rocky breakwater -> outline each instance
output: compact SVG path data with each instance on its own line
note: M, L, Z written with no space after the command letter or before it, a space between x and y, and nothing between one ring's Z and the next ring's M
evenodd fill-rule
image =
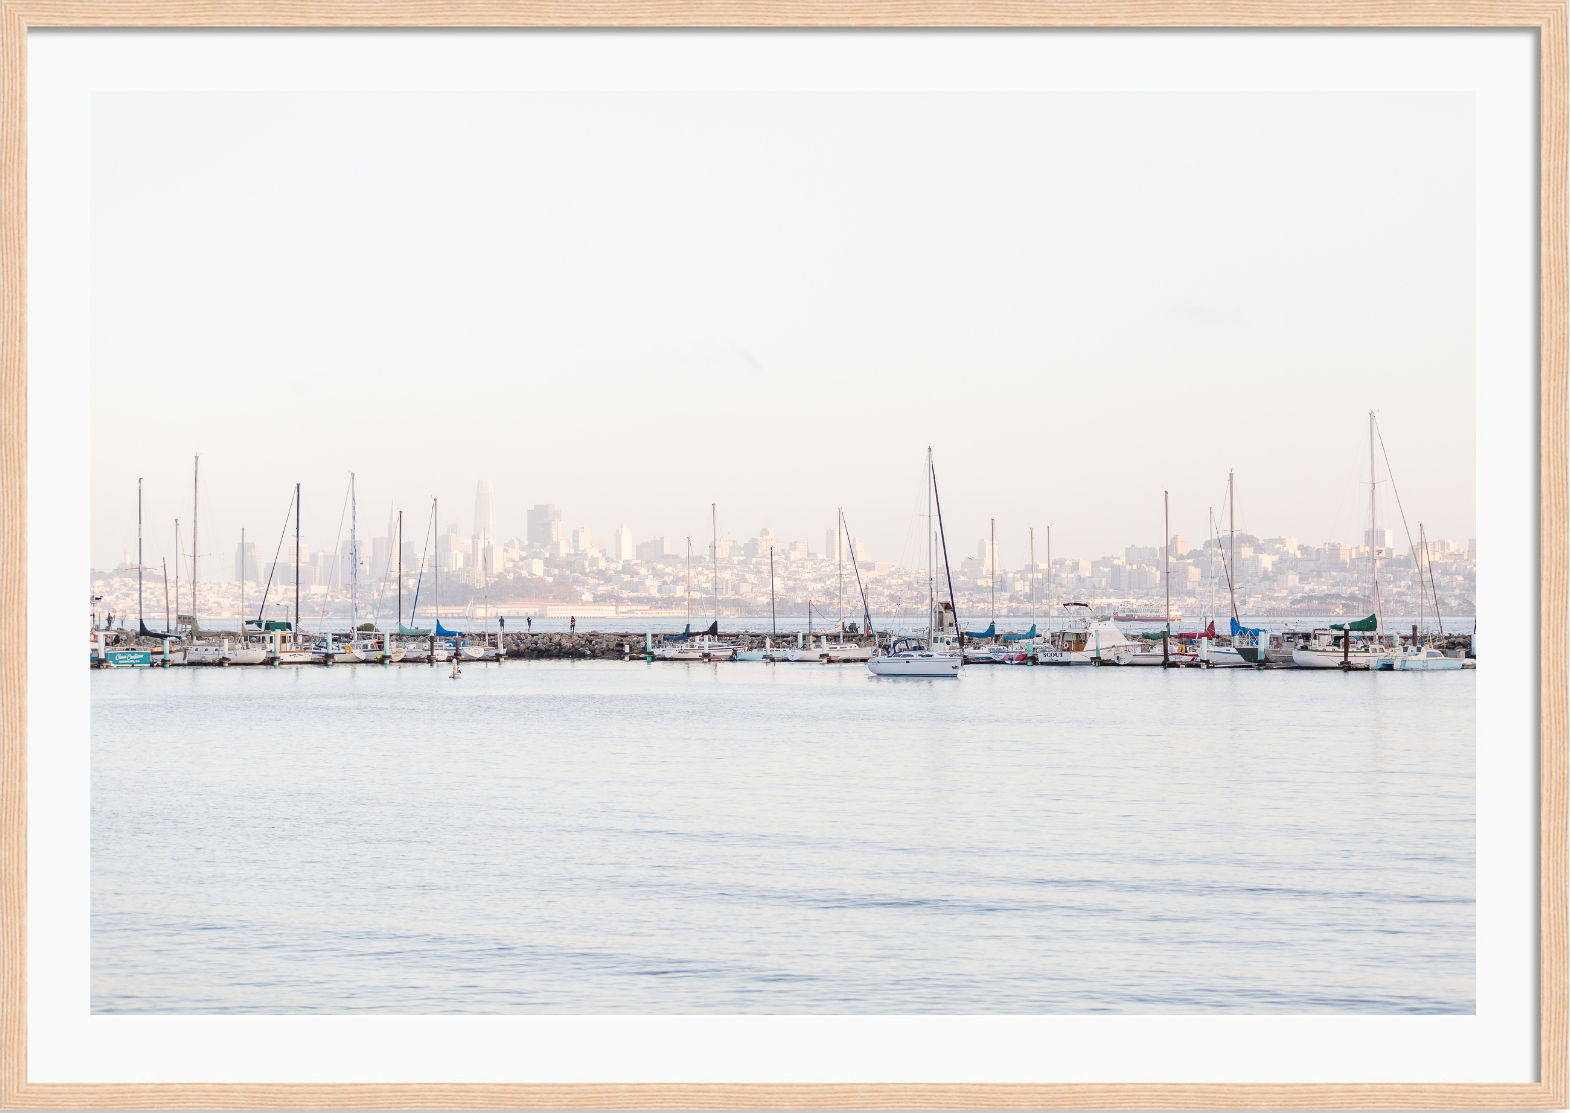
M511 659L602 659L643 658L645 650L645 633L641 632L596 632L521 634L508 633L505 637L506 656ZM763 649L766 638L772 637L776 646L795 645L795 634L738 633L722 632L721 641L751 649ZM846 641L870 645L870 639L848 636ZM651 644L657 648L660 644L662 635L655 634Z

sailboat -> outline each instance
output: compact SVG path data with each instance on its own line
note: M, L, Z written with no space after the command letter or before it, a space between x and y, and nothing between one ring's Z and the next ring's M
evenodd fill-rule
M928 535L927 558L929 589L928 613L929 621L926 642L908 638L897 639L892 642L887 653L872 657L866 664L874 675L892 677L959 677L964 663L963 655L938 651L935 621L939 621L939 607L936 596L934 575L936 559L933 528L935 507L938 511L938 537L942 546L946 577L949 582L949 616L955 615L953 588L947 555L947 545L942 543L941 507L938 503L932 449L929 445L927 456L925 481L928 501Z
M841 549L840 588L840 616L838 641L824 645L824 660L828 663L846 663L869 661L872 656L872 648L857 642L846 642L845 635L843 557L845 550L853 554L853 570L863 605L863 619L864 633L872 634L872 623L866 590L860 578L860 571L855 562L855 551L843 509L838 511L840 530L844 538L844 545L836 547Z
M1396 655L1393 649L1382 641L1383 626L1378 567L1379 559L1386 554L1383 546L1378 545L1379 533L1377 522L1377 480L1375 460L1376 422L1374 411L1369 411L1369 528L1367 542L1371 591L1372 614L1356 622L1331 625L1330 631L1341 631L1340 635L1317 634L1312 644L1293 649L1293 663L1299 667L1373 670L1391 668L1390 663ZM1356 633L1365 634L1363 638L1356 641L1351 636Z

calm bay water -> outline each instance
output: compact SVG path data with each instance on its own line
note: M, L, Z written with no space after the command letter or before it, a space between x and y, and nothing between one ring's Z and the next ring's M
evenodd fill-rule
M863 666L541 661L466 666L461 680L427 665L93 671L93 1009L98 1012L630 1012L635 1013L1472 1012L1474 1008L1474 674L972 667L957 682L872 677Z

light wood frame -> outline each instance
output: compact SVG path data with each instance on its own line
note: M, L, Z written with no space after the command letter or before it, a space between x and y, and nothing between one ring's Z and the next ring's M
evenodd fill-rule
M0 0L0 502L0 1021L0 1106L82 1108L1100 1108L1564 1108L1568 1101L1567 960L1568 617L1567 388L1568 361L1567 32L1566 0L725 0ZM332 1084L37 1084L27 1079L26 950L27 419L26 308L26 50L28 29L67 27L591 27L1144 27L1531 28L1538 32L1540 79L1540 529L1541 533L1540 814L1540 1081L1521 1084L625 1084L608 1085Z

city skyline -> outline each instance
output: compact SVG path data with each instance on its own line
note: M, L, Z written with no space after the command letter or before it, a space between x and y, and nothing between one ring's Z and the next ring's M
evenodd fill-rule
M204 536L274 538L294 481L305 483L304 528L323 548L333 540L351 469L368 515L419 514L433 494L468 531L477 475L493 479L499 535L521 534L530 505L563 506L565 528L708 537L710 502L733 537L759 528L820 543L839 506L874 553L899 562L923 508L925 447L934 444L947 524L969 540L997 518L1006 553L1022 554L1025 526L1051 523L1063 549L1093 556L1161 535L1162 490L1170 490L1175 528L1196 537L1236 469L1240 527L1256 534L1357 539L1359 475L1367 471L1366 410L1378 410L1408 516L1453 539L1474 535L1473 111L1470 97L1444 94L1046 94L96 95L93 116L93 566L116 563L135 526L135 477L146 476L149 529L167 532L189 513L189 456L203 455Z

